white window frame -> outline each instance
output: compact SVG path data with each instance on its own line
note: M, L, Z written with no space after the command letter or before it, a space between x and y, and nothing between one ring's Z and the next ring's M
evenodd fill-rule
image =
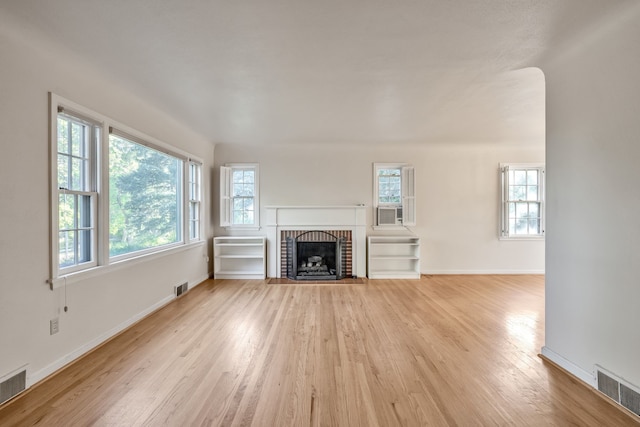
M109 140L112 135L129 143L139 145L151 150L158 152L180 161L182 166L179 176L178 189L181 194L178 194L180 207L176 221L176 231L180 234L175 241L165 244L118 254L111 255L107 240L107 256L109 256L110 262L116 262L149 254L183 245L188 239L185 234L186 225L188 214L185 210L187 194L185 194L187 174L187 157L164 144L160 144L156 141L149 137L129 128L114 125L109 127ZM108 186L109 179L104 180ZM107 216L107 222L111 217Z
M373 208L374 228L388 229L391 228L403 228L416 225L416 198L415 169L410 163L373 163ZM401 202L397 203L388 203L380 202L379 187L379 177L378 172L383 169L399 169L401 181ZM379 225L378 214L378 208L387 206L402 208L402 224L394 225Z
M102 123L88 115L57 104L54 112L52 110L51 119L52 124L51 165L52 174L51 185L51 201L55 208L51 216L51 225L54 232L51 239L52 256L52 267L55 271L67 274L94 267L98 264L98 236L99 224L98 219L99 187L98 174L99 166L98 162ZM84 262L76 262L68 266L60 266L60 234L61 230L59 222L60 214L60 196L69 197L75 199L76 212L79 198L86 197L90 198L89 215L90 226L89 260ZM81 176L85 182L83 190L64 187L58 181L58 163L60 156L80 158L71 154L59 153L58 148L58 119L61 116L90 130L88 135L86 159L86 172ZM88 230L78 224L74 214L74 227L68 231L76 233L82 229ZM77 258L77 247L73 247L74 258Z
M500 170L501 201L500 208L499 238L502 240L544 240L545 232L545 165L542 163L500 163ZM538 208L540 233L524 234L516 234L510 230L509 211L509 205L512 203L538 203ZM537 198L533 199L525 198L526 199L511 200L509 194L509 185L510 187L509 174L509 170L534 170L538 172Z
M260 228L260 202L259 169L259 164L255 163L229 163L220 167L220 226L233 229L244 229L255 230ZM233 212L234 198L232 193L233 183L233 172L239 170L254 170L254 195L253 199L254 211L254 221L250 224L233 224Z
M200 241L202 238L202 163L189 158L187 169L187 179L185 179L187 186L185 191L187 203L185 210L187 216L185 234L190 242Z
M173 250L179 250L191 244L203 244L202 219L202 179L200 174L199 190L199 235L197 239L189 239L189 203L188 199L189 164L196 163L202 166L202 161L194 156L139 132L78 104L50 92L49 100L50 114L50 180L50 276L49 283L53 289L69 282L100 274L111 266L120 265L124 262L137 262L147 256L159 256ZM109 150L108 145L110 129L114 129L132 137L134 141L183 159L180 187L182 192L182 197L179 223L182 236L176 243L109 258ZM59 112L95 126L99 131L99 139L92 143L91 160L91 191L73 191L69 189L59 188L58 179L58 116ZM90 262L64 267L60 267L59 238L60 229L59 218L59 194L88 195L91 199L91 213L94 230L92 240L92 258Z

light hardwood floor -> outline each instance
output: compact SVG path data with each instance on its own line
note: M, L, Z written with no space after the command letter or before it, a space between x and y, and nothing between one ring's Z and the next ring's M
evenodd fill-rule
M544 278L540 276L431 276L418 280L378 280L347 284L271 284L267 281L207 281L17 399L0 409L1 426L70 426L74 425L149 426L235 425L278 426L476 426L480 425L539 426L553 425L608 426L638 425L638 418L625 413L570 376L537 356L544 342Z

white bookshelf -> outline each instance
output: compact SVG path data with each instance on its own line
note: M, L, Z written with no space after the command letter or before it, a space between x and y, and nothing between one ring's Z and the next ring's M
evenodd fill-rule
M224 237L215 237L213 242L214 248L214 279L266 279L266 238L259 236L252 237L242 236L226 236Z
M367 252L368 256L368 279L391 279L395 278L416 279L420 279L420 239L415 236L390 235L380 236L370 235L368 238Z

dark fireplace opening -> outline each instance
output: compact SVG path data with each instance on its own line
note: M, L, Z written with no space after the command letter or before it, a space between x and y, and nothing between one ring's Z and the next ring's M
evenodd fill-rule
M336 237L329 233L324 232L320 232L323 236L323 240L306 240L304 236L312 232L317 237L318 231L305 233L295 238L289 236L286 241L287 247L287 277L294 280L338 280L344 278L345 274L343 262L346 256L345 251L346 250L345 239Z

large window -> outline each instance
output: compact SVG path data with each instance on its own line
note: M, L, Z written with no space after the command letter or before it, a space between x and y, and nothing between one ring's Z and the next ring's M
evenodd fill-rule
M182 186L183 160L171 155L146 146L120 134L112 132L109 137L109 255L113 257L182 242Z
M544 234L544 166L539 164L524 165L512 164L501 165L502 200L501 233L501 238L543 238Z
M415 181L415 174L414 169L411 165L402 163L392 164L374 163L374 216L376 226L384 227L395 226L405 226L416 225Z
M107 265L111 262L150 253L201 240L201 164L177 150L132 131L120 131L125 127L85 108L51 94L51 129L52 159L51 189L52 211L51 217L52 279L90 268Z
M259 226L259 177L257 164L229 164L221 167L221 177L220 224L224 227L254 228Z

